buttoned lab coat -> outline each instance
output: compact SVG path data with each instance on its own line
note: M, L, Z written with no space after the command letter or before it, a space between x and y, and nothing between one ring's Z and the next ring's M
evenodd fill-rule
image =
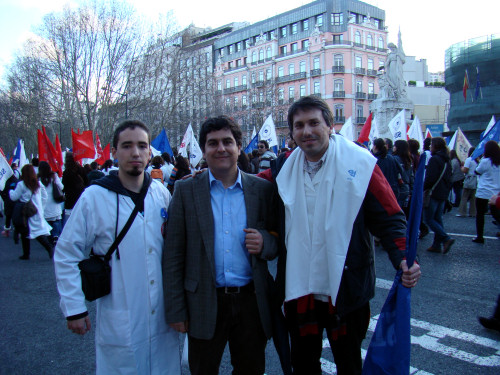
M111 261L112 286L110 294L97 300L96 333L96 352L97 374L180 374L179 341L178 333L166 324L164 316L164 306L161 265L163 240L161 230L164 219L161 215L161 208L168 208L170 194L162 184L153 180L144 201L144 216L139 212L119 247L120 260L114 252ZM78 262L87 257L92 246L95 254L105 254L134 209L134 203L129 196L119 194L119 215L118 226L116 230L117 204L117 193L100 186L92 185L82 194L71 215L58 242L54 259L59 292L61 296L61 307L65 316L77 315L87 311L82 290Z

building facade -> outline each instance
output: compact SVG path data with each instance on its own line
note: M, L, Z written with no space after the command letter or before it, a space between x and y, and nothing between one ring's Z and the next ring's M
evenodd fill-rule
M216 98L222 112L235 118L242 126L247 142L254 127L258 130L269 114L272 114L280 141L288 134L286 115L289 104L303 96L316 95L326 101L334 114L336 131L340 129L349 117L361 127L369 113L369 103L377 97L378 87L376 78L379 67L384 65L387 54L387 33L385 25L385 11L357 0L338 1L319 0L268 19L239 29L217 39L214 44L215 65L214 72Z

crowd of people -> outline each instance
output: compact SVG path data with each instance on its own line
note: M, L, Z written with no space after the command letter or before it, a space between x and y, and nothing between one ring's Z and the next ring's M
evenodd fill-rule
M370 302L375 292L375 270L373 236L383 248L395 270L402 270L402 286L414 288L422 274L418 262L408 265L406 259L406 227L416 170L422 159L417 141L375 139L371 151L334 133L332 112L324 101L311 95L294 102L288 111L289 147L275 154L265 140L258 143L258 149L248 155L242 151L242 131L233 119L223 116L208 118L201 126L199 141L204 157L201 171L194 171L185 156L164 154L151 158L149 128L139 120L126 120L115 129L112 145L113 162L81 166L68 151L62 181L46 162L35 160L9 179L2 194L6 217L3 236L21 237L23 253L20 259L30 259L30 238L40 242L54 261L60 304L70 331L82 335L92 330L83 292L79 263L91 254L104 257L128 220L133 221L109 261L111 269L111 293L97 300L96 343L97 373L180 374L180 333L187 333L189 367L192 374L218 374L223 351L228 342L234 374L264 374L266 342L272 337L284 374L321 374L321 355L325 330L339 374L362 374L361 346L370 321ZM455 242L446 232L442 218L449 200L459 209L457 217L476 216L477 243L484 243L484 217L489 208L498 220L500 181L500 148L496 142L487 142L482 160L468 158L463 164L441 137L425 140L426 171L423 189L429 191L429 201L424 209L420 237L434 231L434 241L427 251L446 254ZM499 307L492 318L481 318L481 324L500 331ZM28 218L21 208L31 201L37 212ZM270 275L267 262L277 258L277 275Z

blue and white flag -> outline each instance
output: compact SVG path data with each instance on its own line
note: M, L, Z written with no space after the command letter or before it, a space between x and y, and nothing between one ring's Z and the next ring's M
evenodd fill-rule
M482 140L484 137L491 129L495 124L496 123L495 116L493 115L484 132L482 132L480 136L480 140Z
M161 153L166 152L172 157L173 157L173 152L170 145L165 129L163 129L160 133L151 143L152 146Z
M13 175L13 172L8 162L2 153L0 153L0 190L3 190L5 186L6 181Z
M500 141L500 120L495 123L495 124L485 135L477 146L475 150L471 156L473 160L474 159L478 157L484 153L484 147L486 143L487 142L491 140L498 142Z
M398 270L392 287L385 303L379 316L377 324L368 349L363 368L363 375L393 375L410 374L410 355L411 341L410 336L411 298L411 289L403 286L401 282L402 270ZM423 201L423 186L426 154L422 153L415 179L410 209L410 213L407 225L406 247L407 249L406 258L409 269L413 264L416 256L418 237Z
M407 134L408 138L411 139L417 140L419 143L419 152L422 153L423 151L423 133L421 128L421 124L419 119L418 116L415 116L411 126L410 127Z
M269 115L268 117L261 128L258 134L259 138L259 140L264 140L268 142L270 148L274 146L278 146L278 142L276 134L275 125L272 118L272 115Z
M255 135L248 145L245 149L244 152L246 153L250 153L255 149L257 149L258 145L258 135Z
M24 142L20 139L19 139L16 147L13 152L13 157L12 162L17 164L18 166L18 170L21 171L21 170L24 165L29 163L28 159L27 159L24 146Z
M403 109L390 121L388 125L393 141L400 140L407 140L407 129L405 115L405 110Z

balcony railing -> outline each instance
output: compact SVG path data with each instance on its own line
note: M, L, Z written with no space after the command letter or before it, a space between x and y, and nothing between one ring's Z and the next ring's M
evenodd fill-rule
M233 87L224 89L224 93L225 95L233 93L247 90L247 85L240 85Z
M358 99L362 99L362 100L366 99L366 93L362 92L356 92L355 94L355 98Z
M321 69L314 69L310 71L310 76L313 77L321 75Z
M264 108L264 102L255 102L257 103L252 103L252 108L260 109Z
M264 86L264 81L256 81L253 85L253 87L260 87Z
M295 99L294 97L288 99L289 104L290 104L294 103Z
M367 75L370 76L376 77L377 75L377 70L369 69L367 71Z
M377 50L378 52L382 52L386 53L387 51L387 49L385 48L378 48L377 46Z
M356 67L355 70L355 74L360 75L364 75L366 74L366 70L363 68Z
M333 91L333 98L345 98L345 91Z
M366 117L356 117L356 124L364 124L366 121Z
M353 42L353 45L354 47L358 47L363 48L363 44L361 43L359 43Z
M301 72L297 73L285 76L279 77L276 78L276 82L279 83L287 82L300 79L305 79L306 77L306 72Z
M345 123L345 116L335 116L334 118L334 122L337 123L343 123L341 124Z
M368 94L368 100L373 100L377 99L377 94Z
M215 93L216 96L221 95L222 95L222 90L216 90Z
M368 50L375 50L376 48L377 47L366 45L365 44L365 48Z
M344 73L345 71L345 66L341 65L335 65L337 66L332 66L332 72L335 73Z
M327 45L348 45L348 46L352 45L352 43L351 41L343 40L331 40L333 41L328 41L324 44Z
M297 49L295 50L283 53L280 53L278 56L278 58L284 57L300 53L306 51L306 49Z
M314 93L310 95L320 99L322 98L322 95L319 93Z

